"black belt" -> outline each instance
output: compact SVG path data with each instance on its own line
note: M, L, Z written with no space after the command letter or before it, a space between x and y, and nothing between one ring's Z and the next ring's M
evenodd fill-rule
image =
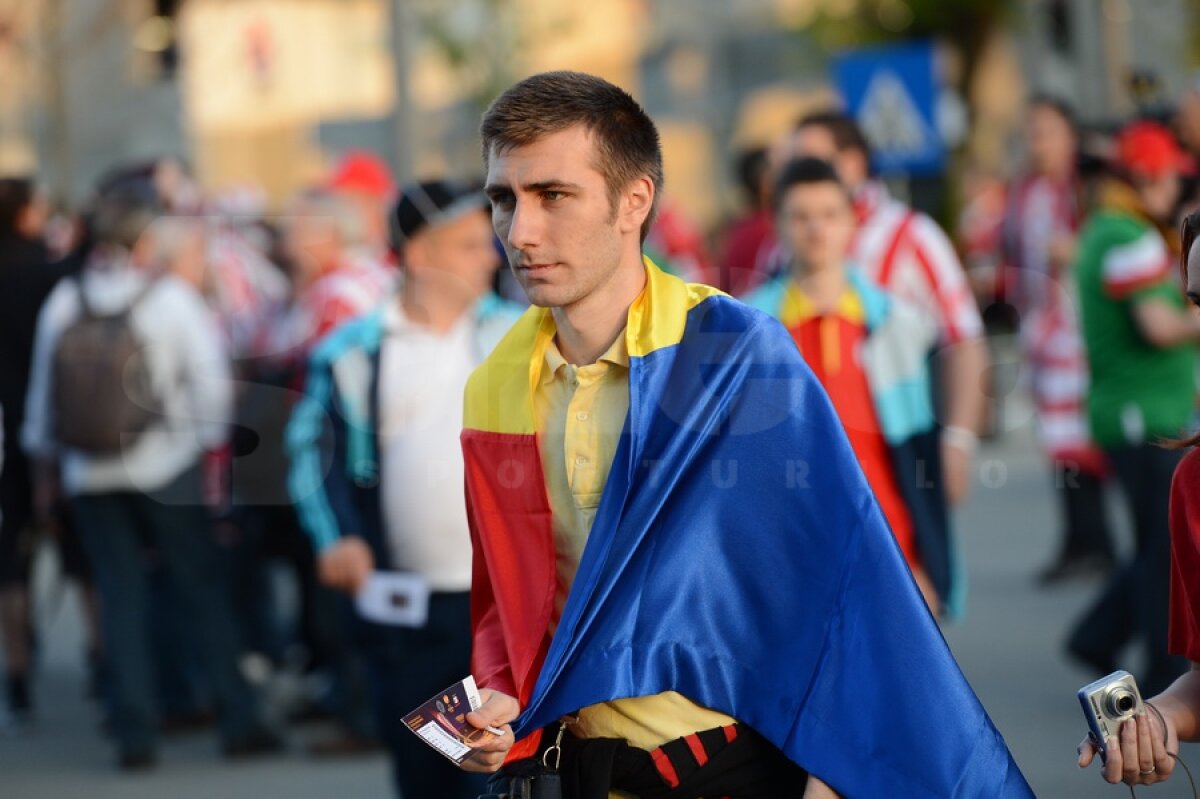
M507 765L488 783L494 799L607 799L610 790L617 789L645 799L800 799L807 782L807 773L755 731L740 723L698 732L668 742L649 752L618 738L581 739L565 733L563 725L555 724L543 731L541 752L535 757Z

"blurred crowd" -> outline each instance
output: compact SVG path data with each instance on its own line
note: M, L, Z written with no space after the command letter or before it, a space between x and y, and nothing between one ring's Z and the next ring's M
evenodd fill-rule
M440 179L399 186L380 157L349 151L320 182L273 210L255 189L207 194L178 159L120 166L97 182L92 198L76 211L53 209L34 180L0 178L0 408L4 417L0 485L0 615L8 724L20 732L36 718L39 638L31 582L37 555L53 545L63 578L77 583L88 635L79 645L92 696L125 770L152 767L162 735L213 726L227 758L267 755L284 749L288 727L316 717L332 720L333 734L306 741L314 757L349 756L386 747L394 756L398 789L422 796L401 716L412 697L388 683L450 680L467 674L466 607L470 565L457 437L464 379L527 301L503 268L480 188ZM870 146L853 119L833 109L807 115L778 140L734 159L742 210L709 235L668 194L644 248L668 272L720 287L783 321L827 391L932 611L952 620L962 614L962 587L949 510L967 498L979 438L1004 433L988 365L1000 333L1016 342L1061 520L1056 558L1031 579L1046 587L1063 581L1095 580L1098 598L1064 643L1078 660L1106 674L1132 640L1145 646L1143 692L1155 693L1183 670L1167 653L1168 487L1180 452L1157 445L1188 432L1195 408L1195 348L1200 332L1177 276L1181 220L1200 206L1200 88L1168 115L1150 115L1101 129L1081 129L1068 102L1043 95L1029 101L1018 158L1007 176L965 170L957 225L949 231L873 172ZM371 570L420 571L433 598L421 628L448 633L401 639L354 621ZM1102 496L1118 485L1130 505L1137 548L1122 561ZM440 659L437 674L408 674L407 662Z

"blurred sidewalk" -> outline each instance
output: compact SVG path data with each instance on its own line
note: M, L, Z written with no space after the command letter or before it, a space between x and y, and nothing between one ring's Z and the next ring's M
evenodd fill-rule
M18 735L0 729L0 799L214 799L329 799L336 796L357 799L391 799L390 780L386 758L380 755L330 761L312 759L305 754L305 745L332 732L332 728L322 724L293 725L287 730L288 751L280 756L232 763L221 758L213 729L162 738L159 767L147 773L124 775L115 770L115 749L100 731L100 704L85 700L81 620L73 587L64 591L53 575L53 559L41 558L37 577L40 597L38 615L42 636L41 667L35 689L38 716L32 730Z
M968 507L959 514L958 529L970 576L968 610L965 622L946 628L946 635L970 681L1001 730L1037 795L1049 799L1091 799L1122 796L1125 788L1105 785L1094 770L1083 774L1074 766L1074 750L1084 731L1074 692L1092 676L1066 663L1060 652L1066 628L1092 595L1094 583L1039 591L1032 580L1036 571L1049 561L1056 543L1057 519L1045 470L1027 425L1000 442L981 447L974 491ZM39 719L35 731L21 738L0 737L0 797L6 799L211 799L337 798L388 799L387 765L383 757L333 763L312 761L303 755L303 744L322 734L318 727L292 728L289 755L250 763L229 764L219 758L211 732L165 740L160 767L150 774L128 777L115 773L110 746L99 734L97 707L84 701L78 618L73 595L66 595L58 608L41 606L45 620L42 676L37 685ZM1160 799L1190 795L1185 780L1154 789ZM1124 546L1130 541L1123 510L1114 506ZM1184 746L1183 757L1200 767L1200 748Z

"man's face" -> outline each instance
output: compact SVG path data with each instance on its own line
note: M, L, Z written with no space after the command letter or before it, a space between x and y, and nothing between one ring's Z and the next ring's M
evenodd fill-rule
M337 228L337 221L317 208L300 205L287 219L284 231L284 247L296 270L296 278L302 282L312 280L337 265L342 253L342 240Z
M574 305L604 286L612 278L621 260L623 240L627 235L609 198L605 178L596 167L595 145L589 132L581 124L545 136L531 144L504 152L492 151L488 158L487 193L492 205L492 224L506 251L512 270L534 306L564 308Z
M488 291L498 263L491 226L486 214L474 210L423 232L411 245L406 258L407 269L421 275L422 279L436 280L440 288L474 299Z
M1026 141L1033 167L1040 174L1063 174L1069 172L1074 166L1076 146L1074 134L1068 122L1056 111L1048 107L1038 106L1031 112L1026 130Z
M843 187L833 182L794 184L784 196L777 215L778 236L785 242L800 268L807 273L842 268L855 232L855 220L850 201Z
M1170 220L1180 196L1182 184L1181 177L1177 170L1170 169L1153 178L1144 178L1138 182L1138 193L1147 213L1156 220L1163 222Z

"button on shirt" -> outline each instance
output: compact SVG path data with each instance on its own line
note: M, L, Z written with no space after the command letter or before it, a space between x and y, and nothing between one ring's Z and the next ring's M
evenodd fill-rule
M553 341L549 343L534 400L542 462L552 512L557 561L558 589L552 625L556 626L589 536L628 411L629 383L629 360L623 331L615 343L593 364L575 367L567 362ZM700 706L674 691L660 694L605 702L581 710L577 733L586 738L605 737L623 738L631 744L648 750L689 733L733 723L730 717Z

